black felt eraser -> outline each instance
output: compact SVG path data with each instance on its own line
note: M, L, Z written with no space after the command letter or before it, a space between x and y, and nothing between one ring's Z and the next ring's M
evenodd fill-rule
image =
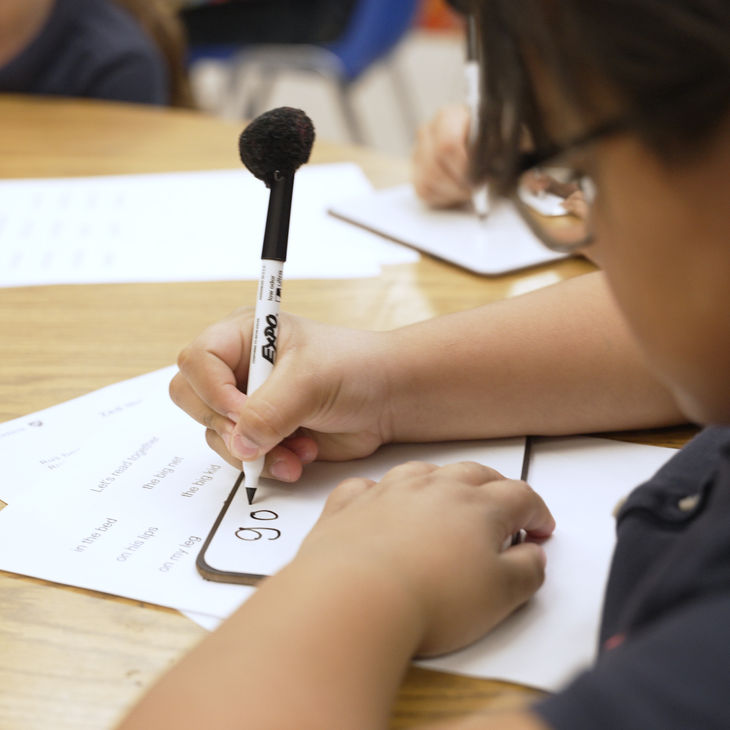
M239 151L241 160L253 175L262 180L270 187L277 175L283 177L289 177L303 164L308 161L315 137L313 124L309 118L302 110L290 107L279 107L266 112L255 118L242 132L239 139Z

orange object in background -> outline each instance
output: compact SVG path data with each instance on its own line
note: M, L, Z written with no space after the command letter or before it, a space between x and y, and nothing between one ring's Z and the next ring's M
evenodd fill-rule
M416 22L416 26L420 28L437 31L440 30L460 30L463 26L463 19L461 15L453 10L445 0L422 0L421 7Z

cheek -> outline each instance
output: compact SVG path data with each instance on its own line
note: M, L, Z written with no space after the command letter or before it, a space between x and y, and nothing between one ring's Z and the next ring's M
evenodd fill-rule
M595 202L593 224L596 236L595 257L606 274L618 304L631 327L647 349L658 341L671 336L674 329L667 324L678 313L669 311L677 307L678 300L676 293L682 291L681 267L675 267L671 234L673 227L659 211L664 209L664 201L657 203L640 194L641 186L612 184L613 179L626 180L626 175L607 175L601 194Z
M682 188L648 165L622 167L620 157L606 163L605 181L595 207L596 257L606 274L618 305L645 353L652 369L671 388L688 417L701 421L722 421L730 418L730 394L726 386L730 365L730 307L727 245L719 246L706 238L701 215L702 203L683 193Z

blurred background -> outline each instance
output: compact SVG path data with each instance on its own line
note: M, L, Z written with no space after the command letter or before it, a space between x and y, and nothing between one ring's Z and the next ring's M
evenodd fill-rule
M463 22L445 0L351 0L351 17L343 21L342 31L330 42L319 44L268 44L236 44L191 42L189 71L194 101L202 110L228 118L250 118L268 108L285 105L303 108L314 122L318 136L329 141L361 143L386 153L409 156L417 126L431 117L443 104L463 101L465 93L463 64L465 56ZM302 6L309 0L297 0Z

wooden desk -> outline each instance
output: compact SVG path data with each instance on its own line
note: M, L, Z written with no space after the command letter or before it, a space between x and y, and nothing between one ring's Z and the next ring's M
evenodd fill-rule
M0 726L6 730L46 728L77 730L109 728L150 682L203 636L205 631L175 611L0 572ZM0 421L14 418L100 387L174 363L179 349L208 324L254 298L255 282L235 282L65 286L0 289ZM156 172L239 167L236 140L242 126L191 112L95 102L33 99L0 95L0 178ZM590 264L575 259L490 281L423 256L419 263L388 267L380 278L318 282L287 281L285 309L324 321L364 328L386 329L520 293L591 270ZM394 711L392 728L402 728L479 708L513 705L533 698L535 693L512 685L412 669L405 680ZM316 141L312 163L355 160L378 187L406 181L409 165L369 151ZM656 443L675 443L685 437L682 431L654 435Z

